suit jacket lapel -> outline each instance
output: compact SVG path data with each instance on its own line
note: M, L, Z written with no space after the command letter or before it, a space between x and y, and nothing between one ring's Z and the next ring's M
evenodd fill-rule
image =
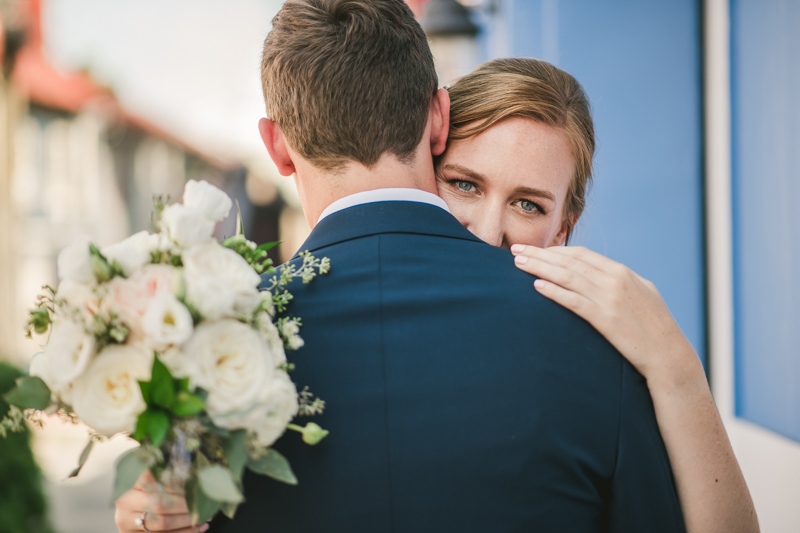
M364 204L348 208L330 215L323 219L314 229L299 251L312 251L334 244L357 238L384 233L405 233L440 236L482 242L465 228L450 214L441 208L426 203L403 201L389 201Z

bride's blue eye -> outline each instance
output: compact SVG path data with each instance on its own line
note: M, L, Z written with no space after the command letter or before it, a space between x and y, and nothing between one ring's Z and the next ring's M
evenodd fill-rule
M466 192L470 192L474 190L474 184L471 183L466 181L460 181L460 180L456 182L456 183L459 189Z
M533 202L529 200L524 200L524 199L519 201L519 206L525 211L531 212L536 211L541 211L541 210L538 205Z

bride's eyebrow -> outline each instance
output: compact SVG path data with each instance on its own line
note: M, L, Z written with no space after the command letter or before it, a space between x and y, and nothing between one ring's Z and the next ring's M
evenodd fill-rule
M515 189L515 193L521 194L543 198L547 199L555 203L555 195L548 191L542 189L526 187L519 187Z
M452 170L461 173L476 181L482 182L486 181L485 176L470 169L456 164L445 164L443 169Z

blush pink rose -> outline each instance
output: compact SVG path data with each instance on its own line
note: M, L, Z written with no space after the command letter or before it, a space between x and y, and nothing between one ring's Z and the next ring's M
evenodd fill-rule
M108 285L108 292L104 300L106 310L116 314L121 318L130 331L129 342L141 340L145 337L142 326L142 319L151 302L157 294L163 293L176 294L180 284L180 274L177 268L165 265L146 265L128 278L116 277Z

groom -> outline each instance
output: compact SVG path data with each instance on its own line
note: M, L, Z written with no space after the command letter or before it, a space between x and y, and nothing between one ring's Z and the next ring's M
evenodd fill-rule
M303 444L298 433L287 434L275 445L291 462L300 484L292 487L255 474L245 479L246 500L232 522L219 515L212 527L221 532L373 533L394 532L676 532L685 530L671 472L644 379L586 322L536 293L530 277L515 268L510 252L483 243L459 224L436 193L432 156L444 152L448 132L449 102L447 91L439 89L427 38L402 0L288 0L275 18L264 47L262 78L268 118L259 123L263 142L282 175L294 174L307 220L314 229L302 249L331 259L332 272L308 285L294 285L290 315L302 316L305 346L295 354L293 380L327 401L327 412L314 419L331 433L315 447Z

